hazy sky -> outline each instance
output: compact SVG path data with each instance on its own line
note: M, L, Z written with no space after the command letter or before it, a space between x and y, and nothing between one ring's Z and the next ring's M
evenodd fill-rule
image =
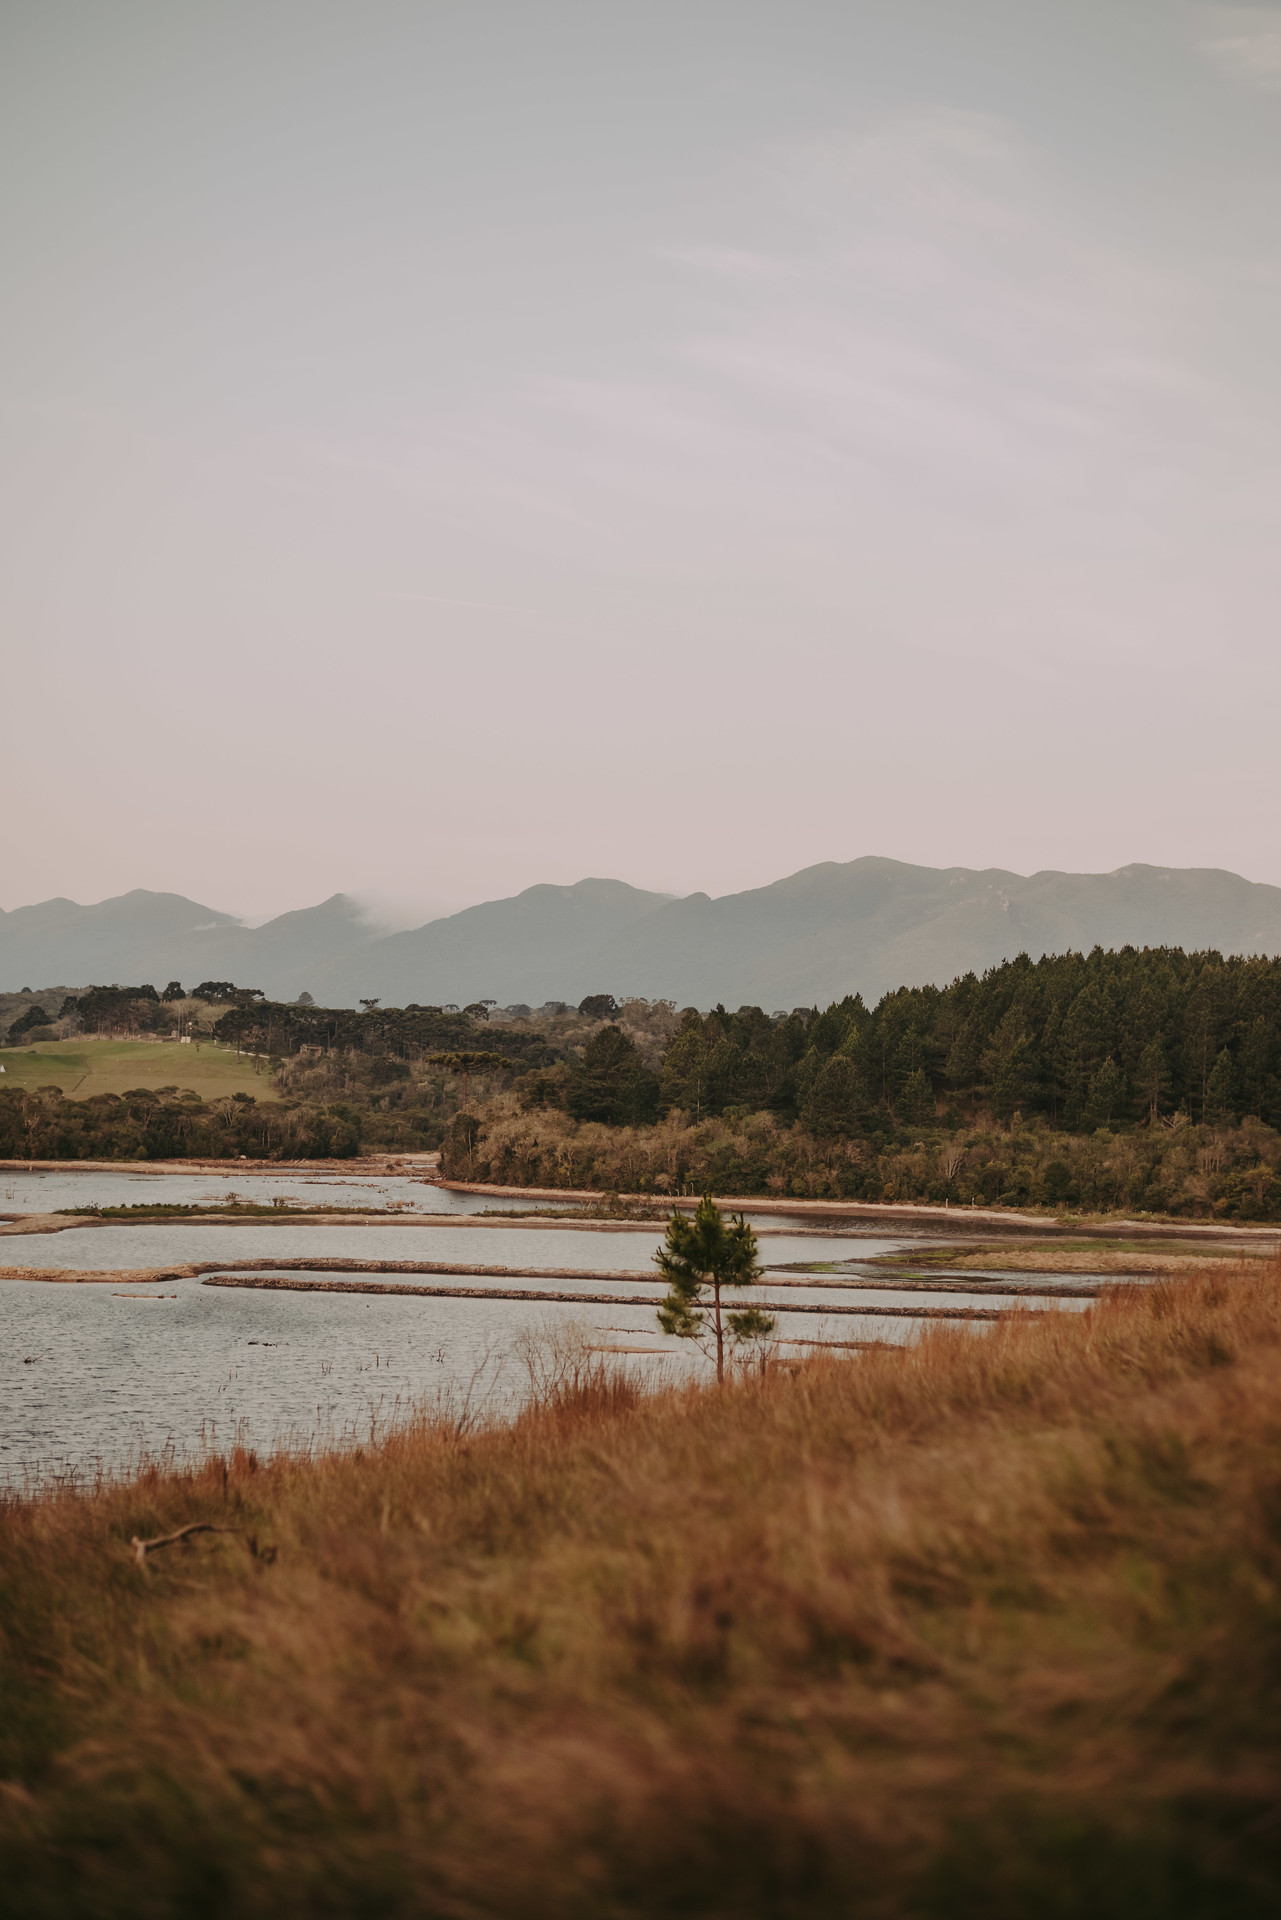
M586 873L715 894L872 851L930 864L1107 869L1131 860L1223 866L1281 883L1275 741L1281 697L1281 9L1148 0L520 0L250 0L7 0L0 22L0 496L5 824L0 905L158 887L259 916L346 890L435 911Z

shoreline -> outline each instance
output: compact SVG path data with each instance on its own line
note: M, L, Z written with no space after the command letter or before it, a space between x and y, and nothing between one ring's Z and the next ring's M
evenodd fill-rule
M0 1237L55 1233L86 1227L97 1229L150 1227L216 1226L263 1227L288 1226L483 1228L499 1230L610 1233L661 1233L664 1221L559 1218L554 1215L505 1216L493 1217L482 1214L427 1214L370 1210L358 1213L309 1215L303 1211L282 1210L265 1214L211 1213L194 1217L188 1214L130 1219L106 1218L96 1215L35 1214L0 1217ZM851 1230L837 1226L759 1226L757 1236L852 1238Z
M1009 1209L912 1202L884 1202L713 1195L716 1205L726 1211L790 1216L800 1220L902 1223L968 1237L973 1230L1018 1235L1133 1238L1187 1236L1242 1242L1281 1241L1281 1223L1256 1225L1161 1218L1138 1220L1125 1216L1049 1216ZM438 1153L373 1160L267 1162L191 1160L157 1162L0 1160L0 1172L41 1173L219 1174L263 1178L297 1174L363 1173L366 1177L418 1175L422 1184L448 1192L538 1203L604 1205L604 1190L507 1186L434 1178ZM656 1213L697 1208L698 1195L617 1194L620 1204L654 1209ZM452 1214L429 1216L410 1215L407 1224L457 1224L463 1220L497 1226L501 1219ZM645 1222L616 1223L607 1218L581 1225L634 1230ZM284 1208L280 1216L300 1224L318 1224ZM335 1223L353 1224L370 1216L364 1212L350 1220L327 1214ZM14 1229L0 1220L0 1234ZM50 1215L29 1215L29 1219L49 1219ZM513 1224L533 1225L532 1217Z
M181 1213L124 1218L72 1213L0 1215L0 1238L50 1235L73 1230L203 1227L376 1227L631 1234L661 1233L663 1220L586 1219L552 1214L506 1215L366 1211L316 1214L284 1208L255 1215L237 1212ZM955 1218L947 1223L949 1230L922 1234L918 1220L903 1223L919 1230L908 1238L930 1238L944 1246L989 1242L992 1238L1062 1240L1181 1241L1192 1237L1195 1230L1185 1225L1109 1222L1090 1225L1022 1221L1014 1231L998 1222ZM893 1220L867 1221L852 1213L841 1222L807 1225L802 1214L794 1224L757 1226L757 1239L777 1237L836 1239L878 1238ZM1217 1246L1262 1255L1281 1249L1281 1229L1202 1226L1196 1234L1208 1253ZM717 1205L747 1212L738 1202L717 1199ZM1195 1261L1197 1252L1188 1248L1186 1260Z

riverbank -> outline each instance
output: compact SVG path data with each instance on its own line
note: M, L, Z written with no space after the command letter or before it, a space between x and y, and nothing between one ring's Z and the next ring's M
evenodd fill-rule
M960 1235L989 1230L1047 1235L1193 1237L1275 1245L1281 1238L1281 1225L1245 1225L1231 1221L1202 1222L1154 1217L1136 1219L1119 1215L1084 1216L971 1205L953 1206L946 1202L895 1202L716 1194L716 1203L722 1210L836 1221L867 1221ZM432 1182L443 1190L502 1199L521 1198L534 1205L556 1201L607 1206L611 1199L627 1209L646 1207L660 1220L675 1208L691 1211L698 1206L698 1197L606 1193L590 1189L524 1188L440 1178Z
M1247 1223L1232 1219L1201 1220L1155 1214L1134 1217L1122 1212L1078 1213L1066 1210L952 1204L948 1201L878 1201L728 1192L713 1195L721 1209L802 1221L860 1223L967 1239L976 1232L1047 1237L1181 1239L1274 1247L1281 1241L1281 1223ZM520 1186L440 1177L437 1152L334 1160L254 1161L194 1157L147 1162L116 1160L0 1160L0 1174L52 1173L64 1176L90 1172L149 1178L178 1174L224 1175L236 1180L326 1177L354 1180L384 1177L404 1179L438 1191L523 1205L512 1217L525 1226L535 1226L537 1216L524 1210L555 1207L553 1218L563 1226L571 1225L561 1208L596 1210L590 1222L596 1226L665 1218L674 1209L692 1211L698 1204L697 1194L615 1193L591 1187ZM32 1223L37 1215L0 1215L0 1235L7 1231L55 1231L59 1228L13 1225L20 1218ZM386 1220L384 1209L354 1209L349 1213L326 1209L328 1217L350 1223L365 1214ZM225 1219L268 1218L246 1206ZM292 1208L283 1217L301 1222L306 1210ZM486 1224L502 1225L501 1211L487 1213ZM225 1218L211 1209L205 1218Z
M1274 1678L1281 1441L1281 1269L1193 1278L1100 1298L1086 1314L1015 1315L975 1338L936 1327L907 1349L809 1361L799 1372L651 1395L572 1345L530 1352L539 1404L511 1425L488 1427L447 1408L340 1452L268 1462L232 1451L198 1469L6 1505L0 1644L6 1706L0 1868L11 1910L42 1920L123 1914L474 1916L921 1914L944 1920L1043 1913L1263 1916L1281 1902L1281 1849L1269 1814L1281 1785ZM146 1551L194 1522L216 1530Z

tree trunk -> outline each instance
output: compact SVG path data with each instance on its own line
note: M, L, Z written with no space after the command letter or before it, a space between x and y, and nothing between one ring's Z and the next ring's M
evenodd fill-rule
M723 1351L723 1329L722 1325L720 1285L719 1281L714 1281L714 1320L717 1358L717 1377L718 1385L723 1385L724 1374Z

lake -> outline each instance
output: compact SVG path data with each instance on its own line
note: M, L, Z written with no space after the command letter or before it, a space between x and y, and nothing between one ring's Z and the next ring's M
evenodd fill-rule
M468 1287L606 1295L607 1303L435 1298L386 1293L310 1293L207 1286L194 1277L156 1283L72 1284L4 1280L0 1289L0 1482L21 1487L58 1477L120 1472L145 1457L190 1458L239 1443L265 1453L277 1447L366 1437L416 1405L450 1407L457 1415L512 1411L529 1391L521 1340L574 1333L599 1348L623 1349L614 1364L673 1379L710 1372L693 1345L662 1336L652 1306L629 1305L626 1295L661 1293L659 1279L607 1278L650 1271L663 1223L615 1229L467 1225L383 1225L122 1223L0 1239L0 1266L89 1270L147 1268L173 1263L314 1258L575 1269L575 1278L457 1279ZM0 1209L15 1213L164 1201L211 1204L236 1191L244 1200L387 1207L466 1215L519 1203L458 1194L409 1178L348 1174L229 1177L227 1173L80 1172L0 1174ZM788 1286L772 1290L768 1271L757 1296L787 1302L778 1317L781 1352L811 1352L810 1342L909 1341L923 1322L874 1314L854 1318L831 1311L836 1303L883 1307L965 1306L970 1295ZM782 1230L761 1237L761 1257L768 1270L799 1261L860 1259L916 1244L911 1235L856 1232L816 1240L762 1210L753 1223ZM415 1284L415 1276L350 1274L364 1285ZM975 1294L983 1306L1016 1304L1011 1295ZM432 1274L423 1283L449 1286L449 1277ZM825 1309L810 1315L793 1310L804 1303Z

